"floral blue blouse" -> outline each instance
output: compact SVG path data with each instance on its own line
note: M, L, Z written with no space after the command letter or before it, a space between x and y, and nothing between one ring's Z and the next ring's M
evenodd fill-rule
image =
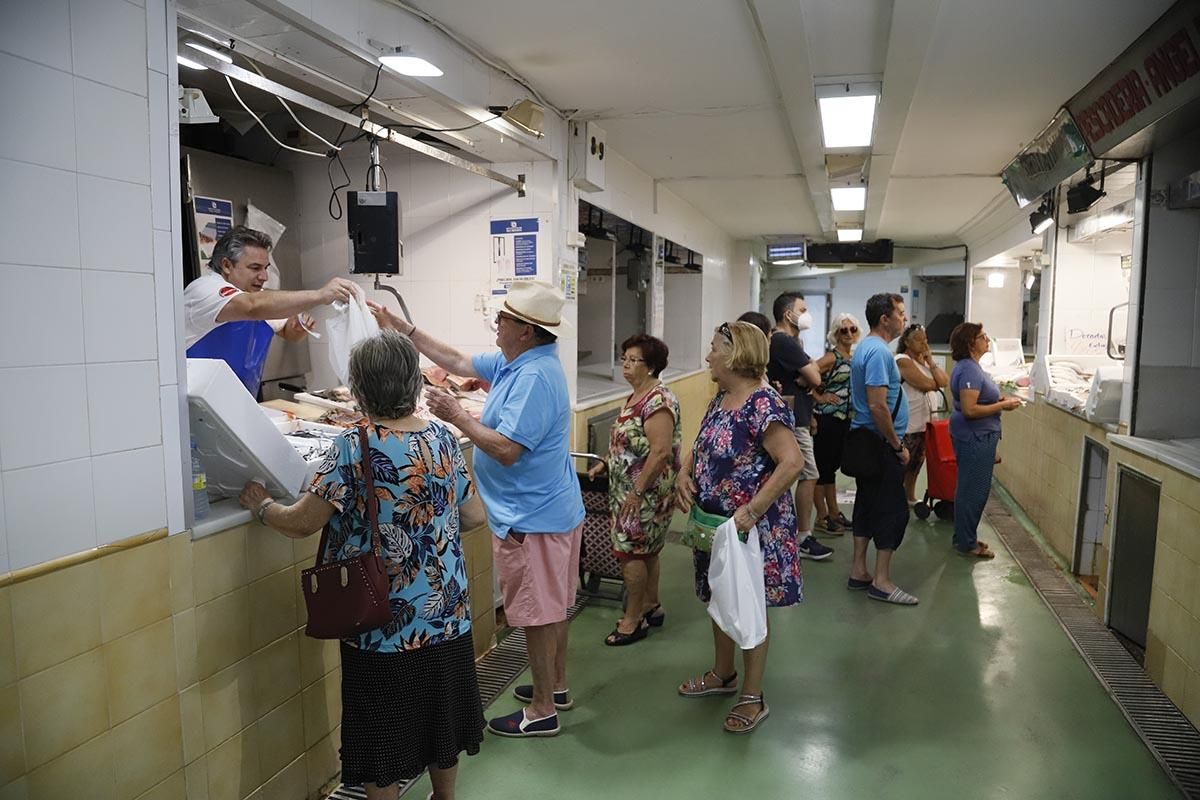
M737 508L748 503L770 478L776 465L763 443L769 426L776 421L790 430L795 426L791 405L772 388L760 388L753 392L739 409L729 411L720 407L726 393L720 391L711 402L702 421L694 448L693 476L697 486L696 501L704 512L724 517L732 517ZM767 605L771 607L791 606L803 601L803 580L797 545L797 520L795 506L791 491L784 491L766 511L758 525L763 561ZM707 581L708 553L698 553L697 573L703 568L703 581L697 580L697 594L704 603L710 599Z
M378 426L367 429L383 555L390 580L392 621L382 627L342 641L363 650L385 652L407 651L452 640L470 631L467 573L460 536L460 506L476 493L458 441L448 428L433 422L420 432L400 432ZM315 474L308 490L335 506L323 562L355 557L371 547L371 535L362 470L361 444L357 428L339 436Z

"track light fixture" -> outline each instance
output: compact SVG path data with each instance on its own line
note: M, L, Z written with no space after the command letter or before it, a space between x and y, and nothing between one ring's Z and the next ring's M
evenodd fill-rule
M1094 186L1095 180L1091 173L1092 168L1088 167L1085 177L1081 182L1067 190L1067 206L1069 214L1077 214L1087 211L1106 195L1104 188L1104 171L1103 164L1101 164L1100 173L1100 185L1098 189Z
M1032 233L1035 235L1041 234L1054 224L1054 219L1052 215L1052 205L1049 196L1045 196L1037 209L1029 215Z

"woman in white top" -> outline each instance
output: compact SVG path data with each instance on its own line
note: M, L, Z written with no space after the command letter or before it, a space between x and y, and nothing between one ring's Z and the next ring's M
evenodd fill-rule
M919 501L915 496L916 482L925 460L925 428L930 419L930 399L928 393L937 391L949 385L948 374L933 360L924 326L912 323L901 335L898 341L896 360L901 376L909 407L908 426L903 441L911 457L905 469L904 482L909 505L914 505Z

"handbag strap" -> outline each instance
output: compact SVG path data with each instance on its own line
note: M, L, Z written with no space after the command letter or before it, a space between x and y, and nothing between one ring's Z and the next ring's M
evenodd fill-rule
M364 426L358 426L362 453L362 468L367 487L366 505L372 531L372 551L382 556L381 539L378 526L378 511L375 499L374 484L369 452L369 440ZM322 530L321 537L315 558L314 567L320 567L326 550L331 523L326 523Z
M372 465L370 456L369 440L365 425L358 427L362 452L362 467L367 489L366 505L372 533L372 549L375 554L382 556L381 539L378 523L378 502L375 494Z

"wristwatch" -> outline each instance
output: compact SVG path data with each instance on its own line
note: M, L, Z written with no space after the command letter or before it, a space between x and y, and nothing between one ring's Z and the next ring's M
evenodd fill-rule
M254 513L260 524L265 525L265 514L266 508L273 504L276 501L272 498L265 498L260 504Z

